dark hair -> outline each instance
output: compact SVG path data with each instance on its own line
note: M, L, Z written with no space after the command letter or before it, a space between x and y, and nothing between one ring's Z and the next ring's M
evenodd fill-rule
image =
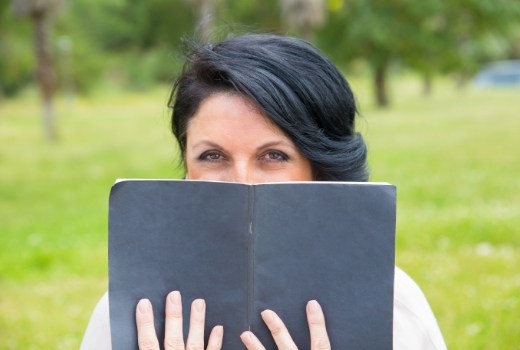
M349 85L341 73L323 54L309 43L295 38L273 35L252 34L229 38L215 45L205 44L193 44L188 52L183 70L175 84L168 104L172 109L172 130L179 143L181 152L184 157L186 144L186 130L189 122L204 99L215 93L235 93L249 100L289 136L300 151L311 163L316 180L327 181L367 181L366 146L360 134L355 131L356 102Z

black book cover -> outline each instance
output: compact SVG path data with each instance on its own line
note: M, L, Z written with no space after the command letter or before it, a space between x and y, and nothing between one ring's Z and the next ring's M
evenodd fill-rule
M277 349L259 313L269 307L282 318L299 348L309 348L310 340L304 305L310 300L317 299L324 311L332 349L392 349L395 224L395 187L389 184L371 183L315 182L276 183L252 185L233 183L177 180L125 180L115 184L111 190L109 212L109 295L112 344L114 350L137 349L135 308L139 299L147 297L153 304L156 330L161 343L164 338L164 315L165 297L170 291L180 290L183 298L184 335L188 334L189 307L193 299L202 298L206 300L206 341L212 327L219 324L224 326L224 349L244 349L238 335L249 329L259 338L267 349Z

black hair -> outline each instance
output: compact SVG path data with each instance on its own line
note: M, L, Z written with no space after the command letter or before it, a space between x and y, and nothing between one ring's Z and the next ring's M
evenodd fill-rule
M311 164L316 181L368 181L368 175L366 146L360 134L355 131L355 119L357 111L354 95L348 83L336 67L317 48L302 40L290 37L264 34L250 34L227 39L217 44L193 44L188 50L184 67L174 86L169 103L172 110L172 130L179 143L181 152L184 157L186 144L186 131L190 118L194 116L203 100L216 92L234 93L249 100L273 122L285 132Z

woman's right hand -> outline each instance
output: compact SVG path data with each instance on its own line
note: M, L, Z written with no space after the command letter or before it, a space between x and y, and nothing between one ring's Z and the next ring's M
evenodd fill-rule
M317 301L312 300L307 303L306 310L311 342L310 347L311 350L331 350L331 346L326 328L325 319L322 308ZM277 314L270 310L264 310L261 314L262 318L270 331L278 349L291 350L297 350L298 348L291 337L287 328L283 322ZM258 338L250 331L242 332L241 339L248 350L266 350Z
M201 299L194 300L191 306L190 323L189 331L186 345L184 344L183 331L182 305L181 296L179 291L173 291L166 297L166 309L164 350L200 350L204 349L205 300ZM139 350L160 350L159 341L155 332L153 312L151 302L147 299L141 299L137 305L136 312L136 319L138 338ZM220 350L222 346L223 334L223 326L215 326L212 330L208 341L207 350Z

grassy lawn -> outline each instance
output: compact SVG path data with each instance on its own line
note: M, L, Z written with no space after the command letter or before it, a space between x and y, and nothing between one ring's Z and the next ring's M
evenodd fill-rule
M520 349L520 335L518 324L520 312L520 137L520 90L455 90L448 82L439 82L432 96L423 99L418 83L411 79L401 79L392 87L394 104L388 111L372 108L368 88L364 81L353 81L360 102L362 116L358 125L369 146L372 180L395 183L398 188L398 218L397 263L420 284L430 301L450 349ZM17 100L0 102L0 349L77 349L94 304L107 287L107 202L109 189L116 178L170 178L179 176L173 140L168 131L167 87L160 87L144 94L101 93L88 99L78 99L74 102L59 100L57 105L60 142L52 144L44 141L41 132L37 95L31 91Z

